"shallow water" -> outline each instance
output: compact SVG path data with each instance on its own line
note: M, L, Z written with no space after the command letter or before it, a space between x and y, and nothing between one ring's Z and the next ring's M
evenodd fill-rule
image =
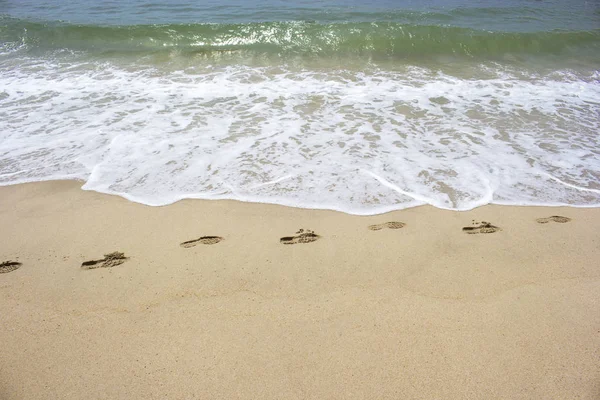
M488 203L593 206L600 205L600 6L595 2L481 1L379 2L374 8L355 1L315 2L178 2L169 5L140 1L120 2L0 2L0 185L52 179L83 179L87 189L116 194L149 205L163 205L185 198L234 199L370 214L428 203L440 208L467 209Z

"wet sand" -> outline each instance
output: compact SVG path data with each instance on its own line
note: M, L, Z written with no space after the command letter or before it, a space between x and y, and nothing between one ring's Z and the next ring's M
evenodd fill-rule
M0 187L0 263L8 262L0 271L0 399L403 399L465 399L600 398L600 209L486 206L465 213L422 207L369 217L231 201L184 201L165 207L148 207L116 197L80 190L78 182L48 182Z

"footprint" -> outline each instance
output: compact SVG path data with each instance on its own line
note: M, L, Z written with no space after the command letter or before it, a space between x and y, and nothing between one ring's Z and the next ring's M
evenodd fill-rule
M107 254L105 254L103 259L86 261L82 263L81 267L85 269L106 268L117 266L125 262L128 258L121 252L114 252Z
M390 221L392 222L387 222L385 223L372 225L368 226L368 229L371 230L376 231L380 230L384 228L393 229L399 229L404 227L405 225L404 223L396 221Z
M14 261L5 261L1 263L0 264L0 273L8 273L13 271L19 268L22 264L22 263Z
M495 226L490 223L485 221L480 222L472 221L475 226L469 227L462 227L463 232L470 234L487 233L493 233L497 232L502 229L496 226Z
M313 232L315 231L309 230L299 229L295 236L291 236L285 237L280 238L280 243L285 244L311 243L319 239L321 237Z
M561 223L566 223L572 220L571 219L571 218L560 216L549 216L551 217L544 218L540 218L536 219L536 222L541 224L545 224L552 221L554 222Z
M224 238L217 236L204 236L197 239L192 240L181 243L180 246L184 248L188 248L196 246L198 244L202 244L209 245L216 244L224 240Z

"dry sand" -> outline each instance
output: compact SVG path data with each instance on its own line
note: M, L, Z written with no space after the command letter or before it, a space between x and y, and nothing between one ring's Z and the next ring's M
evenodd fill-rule
M600 399L600 209L485 206L466 213L422 207L370 217L229 201L186 201L154 209L119 198L80 190L78 182L51 182L0 187L0 261L21 261L20 268L0 275L0 399L545 399ZM501 229L492 233L468 234L461 229L474 222L486 221ZM537 223L536 219L556 215L570 217L570 222ZM123 252L124 261L117 255L104 261L104 253ZM183 246L179 245L204 236L214 236ZM299 228L315 231L298 237ZM82 262L101 260L82 269Z

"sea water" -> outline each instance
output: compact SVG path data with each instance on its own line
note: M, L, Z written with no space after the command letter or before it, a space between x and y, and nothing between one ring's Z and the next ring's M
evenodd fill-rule
M350 0L182 1L0 0L0 185L59 179L83 179L85 189L118 195L149 205L165 205L185 198L230 199L371 214L425 204L447 209L464 210L486 204L600 206L600 3L593 0L481 0L365 1Z

